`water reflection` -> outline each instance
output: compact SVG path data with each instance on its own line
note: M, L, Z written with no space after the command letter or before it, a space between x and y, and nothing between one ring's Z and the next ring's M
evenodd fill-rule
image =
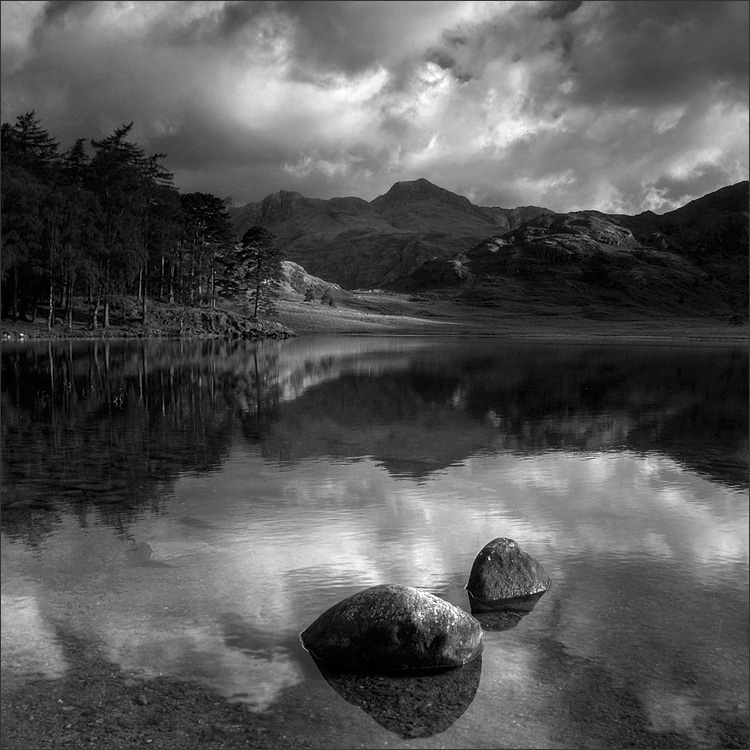
M427 737L444 732L464 713L473 700L480 683L482 655L480 655L466 665L433 674L411 675L404 674L394 675L342 669L314 660L325 680L343 699L367 712L378 724L405 739Z
M748 362L743 348L544 347L508 342L453 345L450 356L420 339L400 341L325 339L315 347L309 340L267 343L206 341L82 342L2 345L2 483L5 532L36 544L59 520L55 509L62 501L82 516L93 506L100 520L123 532L141 512L160 513L163 498L181 472L216 472L227 457L236 429L267 458L285 466L319 456L350 461L370 456L394 475L421 481L472 456L508 452L531 456L555 450L592 451L627 449L670 456L694 470L735 487L747 488Z
M279 392L276 361L279 350L272 346L243 347L231 342L75 342L2 346L3 476L3 509L14 512L3 515L3 530L34 545L60 519L55 508L62 502L75 509L84 523L87 510L94 507L98 520L124 533L133 520L145 512L161 513L164 496L178 475L186 471L205 473L218 470L227 455L238 421L248 435L260 436L273 418Z
M482 625L483 630L494 631L500 631L512 629L518 625L520 621L532 611L546 591L533 594L510 598L493 602L487 602L479 603L469 596L472 614Z
M410 726L387 728L354 706L374 701L370 695L340 701L297 643L297 634L324 608L365 587L390 582L422 587L466 609L465 585L477 549L496 536L512 537L544 564L555 584L523 621L502 617L486 626L481 682L465 710L439 735L419 735L425 747L617 746L623 736L640 745L723 746L747 725L748 377L747 349L528 345L517 342L355 338L272 342L133 342L2 345L2 669L64 676L71 658L58 642L61 631L100 645L104 659L131 671L196 679L258 711L290 714L304 699L312 717L309 730L320 746L386 746Z

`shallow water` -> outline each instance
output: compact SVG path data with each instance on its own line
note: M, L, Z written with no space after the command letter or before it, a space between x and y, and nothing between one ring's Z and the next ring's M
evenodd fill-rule
M85 638L121 667L143 675L170 675L203 683L256 711L276 713L292 735L322 747L612 747L685 743L695 747L716 745L726 733L746 731L748 712L748 347L551 344L490 339L306 337L282 342L77 342L2 345L2 668L6 674L60 676L69 668L62 642L70 635ZM408 678L323 674L299 644L298 634L329 606L367 586L391 582L416 586L469 610L465 584L475 555L498 535L512 538L547 569L553 586L512 630L485 630L482 660L444 675Z

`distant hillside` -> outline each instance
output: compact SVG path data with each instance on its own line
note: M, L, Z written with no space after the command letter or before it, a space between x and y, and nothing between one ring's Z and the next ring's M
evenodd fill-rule
M522 221L546 212L543 208L530 207L517 209L485 208L476 206L466 199L421 179L411 182L397 182L387 193L368 202L358 198L309 199L296 192L282 191L268 196L261 201L230 210L235 233L239 236L250 226L259 225L274 233L286 259L302 266L310 273L350 289L382 286L407 275L428 260L450 258L458 251L468 250L487 237L519 226Z
M748 181L721 189L661 216L648 212L635 216L609 215L594 211L538 215L514 229L483 240L469 250L445 259L433 259L389 286L402 291L450 289L468 305L502 306L517 298L536 299L541 303L580 308L596 318L613 312L648 311L678 315L747 316L748 301Z
M230 212L237 235L256 223L274 232L287 261L300 267L297 273L308 274L334 287L333 297L343 301L348 290L380 288L411 293L447 294L466 305L514 310L516 305L555 307L595 318L632 312L680 316L746 317L748 291L748 181L728 186L662 215L646 212L633 216L587 211L558 214L536 206L513 208L481 207L424 179L395 183L389 191L369 202L358 198L310 199L284 190Z

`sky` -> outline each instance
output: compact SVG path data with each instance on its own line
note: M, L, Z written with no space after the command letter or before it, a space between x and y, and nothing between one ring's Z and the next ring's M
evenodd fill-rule
M749 8L747 1L467 2L345 2L98 1L20 2L1 0L0 111L4 123L32 110L65 151L77 138L98 139L133 121L132 139L149 154L161 152L180 192L206 192L244 204L284 189L312 198L357 196L370 201L399 181L424 178L479 205L509 208L532 204L563 212L588 209L633 214L646 210L663 213L720 188L749 178Z

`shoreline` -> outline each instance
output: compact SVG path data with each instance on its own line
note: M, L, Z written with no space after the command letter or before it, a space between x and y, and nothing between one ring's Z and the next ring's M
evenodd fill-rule
M237 306L210 308L184 308L153 301L146 323L140 318L135 299L126 298L108 328L92 329L83 302L75 308L71 328L58 317L52 331L47 331L47 317L16 322L4 317L0 322L2 341L90 340L187 339L233 339L264 340L313 335L460 336L524 339L555 342L583 341L747 345L750 339L748 322L733 325L719 314L681 317L645 312L625 311L612 307L547 307L511 300L501 305L474 307L459 303L450 297L420 296L374 290L352 293L332 306L307 302L299 295L289 294L276 300L276 313L272 319L251 318Z
M462 321L425 319L393 315L341 311L339 315L309 317L303 321L292 315L280 315L275 322L279 326L268 335L260 334L240 337L251 340L261 340L330 335L359 336L431 336L520 339L554 343L577 342L729 345L749 345L750 341L749 325L731 327L708 320L632 321L625 320L602 323L598 321L568 319L551 322L548 318L524 316L521 320L474 320L467 316ZM2 342L93 341L172 339L215 339L238 338L229 332L208 331L183 335L131 325L116 325L106 329L93 330L76 326L71 330L60 327L48 332L44 323L19 322L15 324L4 320L0 328Z

